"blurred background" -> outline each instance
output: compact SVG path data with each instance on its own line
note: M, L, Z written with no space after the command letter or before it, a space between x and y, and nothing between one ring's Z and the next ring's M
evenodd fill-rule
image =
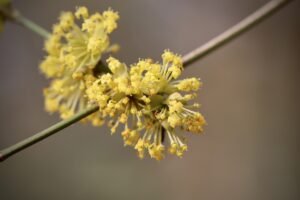
M117 135L111 136L107 127L95 128L88 125L76 124L0 164L0 200L64 200L68 199L77 200L120 199L166 200L199 199L292 200L300 199L299 147L300 143L299 107L300 93L299 87L300 63L300 1L294 1L270 18L237 39L187 68L183 77L200 76L204 84L197 100L203 105L201 110L209 124L205 129L205 136L188 135L189 150L182 159L171 156L160 162L149 159L139 160L133 149L124 147L121 137ZM85 5L92 11L102 11L110 7L120 13L119 28L113 33L112 42L119 43L122 47L117 57L127 63L136 62L138 58L150 57L159 60L164 49L168 48L183 55L230 27L267 2L267 0L249 0L245 1L233 0L177 0L147 1L61 0L42 1L38 0L14 0L14 6L24 15L49 30L63 9L74 11L76 6ZM50 115L44 111L42 90L49 83L38 70L38 65L45 55L43 51L43 38L28 30L7 22L4 32L0 34L0 149L7 147L59 121L58 115Z

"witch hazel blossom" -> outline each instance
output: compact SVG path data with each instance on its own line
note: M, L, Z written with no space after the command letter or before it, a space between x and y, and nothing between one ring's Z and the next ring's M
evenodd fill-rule
M190 104L189 102L194 99L201 85L200 79L192 78L180 80L175 80L180 76L183 69L181 57L167 50L162 55L162 63L154 62L150 59L146 59L140 60L129 68L123 63L112 57L107 60L108 66L112 73L100 76L86 91L87 96L90 102L99 104L99 111L102 115L103 119L107 118L113 134L120 125L124 128L121 134L123 138L125 146L131 146L137 151L140 158L144 158L146 151L153 158L160 160L164 158L166 149L170 153L182 157L183 152L187 150L187 146L185 137L178 133L177 129L181 129L195 133L201 133L206 122L203 116L198 112L193 110L198 108L200 104ZM163 141L165 137L169 142Z

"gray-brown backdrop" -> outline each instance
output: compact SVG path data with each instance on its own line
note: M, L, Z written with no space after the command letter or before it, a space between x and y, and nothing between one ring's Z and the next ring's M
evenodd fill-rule
M189 135L189 150L182 159L170 156L160 162L148 159L139 160L132 149L123 147L122 139L119 135L110 136L108 127L94 128L88 125L77 124L0 164L0 200L48 200L149 199L207 199L292 200L300 199L299 164L299 127L300 23L300 2L295 1L261 24L236 40L191 66L184 72L184 76L200 76L205 85L199 94L202 110L208 122L204 136ZM142 1L60 0L15 0L14 5L25 15L49 30L62 10L74 10L75 6L85 5L93 11L102 11L110 6L120 12L119 28L113 34L112 41L120 44L123 49L116 55L126 63L136 62L138 58L150 57L160 60L160 55L166 47L178 53L184 54L215 36L240 20L265 3L267 0L218 0L186 0ZM43 58L43 39L31 32L19 26L7 24L4 31L0 36L0 148L4 148L45 128L59 120L56 115L50 115L44 112L42 90L48 83L38 70L38 64Z

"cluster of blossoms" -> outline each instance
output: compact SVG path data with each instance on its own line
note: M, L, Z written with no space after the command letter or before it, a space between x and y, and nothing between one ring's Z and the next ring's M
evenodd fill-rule
M67 118L71 116L75 113L87 107L87 99L84 97L86 86L85 82L95 78L94 70L101 58L103 54L116 50L116 45L112 45L110 46L109 35L117 26L116 22L119 17L117 13L111 10L105 11L102 14L96 13L90 16L86 7L80 7L74 14L71 12L65 12L61 14L59 23L54 25L52 34L45 43L45 49L48 55L41 64L40 67L45 76L52 79L50 86L44 90L46 111L52 112L60 112L62 118ZM81 22L81 26L76 25L76 21Z
M180 157L187 148L184 137L180 136L174 129L178 128L195 133L201 133L205 121L202 115L198 112L192 111L191 108L198 108L199 104L188 104L196 95L195 91L198 90L201 84L199 80L195 78L176 80L180 75L183 69L181 57L176 55L169 51L165 51L162 55L162 63L155 63L150 59L141 60L129 68L123 63L114 58L110 57L107 61L111 73L102 75L89 86L86 91L88 97L91 102L98 103L102 117L111 119L108 122L111 127L111 132L114 133L119 125L124 124L124 129L121 134L124 140L125 145L134 147L137 151L140 158L144 157L145 150L147 150L152 158L160 160L164 157L165 146L163 143L166 134L169 141L169 146L168 151Z
M52 82L49 88L45 89L45 101L46 109L51 112L60 112L62 118L68 117L90 105L99 105L99 111L88 119L95 125L102 125L105 121L111 129L111 133L115 133L118 128L123 128L121 135L124 141L124 145L133 147L142 159L147 151L151 158L159 160L164 159L165 151L181 157L187 149L186 138L179 133L178 129L194 133L201 133L206 122L203 116L194 109L199 108L199 104L189 102L196 97L196 93L202 85L198 78L178 79L184 69L181 57L166 49L162 55L162 63L154 62L150 59L143 59L129 66L110 56L106 61L109 72L100 74L95 72L95 68L99 62L103 53L113 51L114 47L109 45L109 35L116 27L117 14L110 10L106 11L101 15L97 13L89 17L87 8L81 7L76 11L75 16L71 13L63 13L60 19L60 23L54 26L53 33L45 45L48 55L40 67L47 77L52 78ZM74 22L74 18L82 18L83 22L80 29Z

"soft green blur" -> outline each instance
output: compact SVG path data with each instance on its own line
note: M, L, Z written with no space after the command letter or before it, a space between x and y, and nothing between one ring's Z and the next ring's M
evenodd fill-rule
M88 200L111 199L133 200L137 199L148 200L216 199L229 200L295 200L300 199L299 184L299 128L300 94L299 88L300 62L299 52L300 14L300 2L295 1L261 24L224 47L186 69L184 77L199 76L204 83L198 99L202 106L201 111L207 117L208 125L203 136L188 134L189 150L181 160L171 155L159 162L149 159L139 160L134 150L124 147L121 137L117 134L111 136L107 127L94 128L89 125L77 124L9 159L0 165L0 200ZM85 5L93 11L102 11L110 7L119 12L120 16L119 27L113 34L112 41L121 44L121 49L117 57L129 64L146 57L160 59L160 54L167 48L182 55L202 44L234 24L268 1L264 0L249 0L245 1L231 0L218 1L200 0L164 0L160 1L116 0L107 1L101 0L53 0L49 1L33 0L15 0L14 5L27 17L48 29L56 22L60 12L64 10L74 10L76 6ZM38 70L38 65L44 55L42 38L27 30L13 24L6 24L4 32L0 34L0 119L0 150L41 130L58 121L58 115L51 116L43 110L43 101L42 90L49 83Z

